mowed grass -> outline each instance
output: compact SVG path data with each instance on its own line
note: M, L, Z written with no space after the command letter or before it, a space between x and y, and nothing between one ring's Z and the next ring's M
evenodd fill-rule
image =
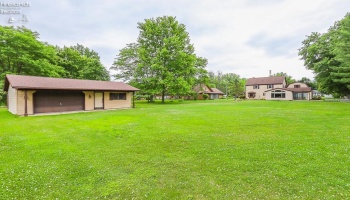
M5 108L0 108L0 199L166 199L330 199L350 199L350 104L337 102L275 101L248 101L216 100L214 101L193 101L158 103L137 102L135 109L82 113L63 115L26 117L17 117L7 112Z

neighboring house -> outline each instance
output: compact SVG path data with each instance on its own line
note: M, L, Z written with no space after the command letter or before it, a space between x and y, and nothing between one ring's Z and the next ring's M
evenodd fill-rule
M223 97L224 93L218 89L216 88L211 88L208 86L204 84L197 84L193 89L198 95L197 99L201 100L205 99L203 98L203 94L208 94L208 99L218 99Z
M333 95L329 94L325 94L317 90L312 90L312 93L313 97L323 97L327 99L332 98L333 98ZM348 95L348 98L350 98L350 95ZM344 98L346 98L345 96Z
M84 111L100 109L129 108L133 107L133 92L140 90L136 88L121 82L87 80L56 78L32 76L12 75L6 75L5 80L4 89L7 93L7 107L10 112L17 115L30 115L40 113L75 111Z
M312 90L312 96L314 97L323 96L323 94L317 90Z
M286 80L284 76L272 76L270 77L252 78L247 80L246 89L246 99L255 99L278 100L312 100L312 89L304 83L294 83L286 86Z

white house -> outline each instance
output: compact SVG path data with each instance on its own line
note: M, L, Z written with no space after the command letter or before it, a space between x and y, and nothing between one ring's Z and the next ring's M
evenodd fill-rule
M248 79L246 85L246 99L255 99L278 100L312 100L312 92L311 88L304 83L293 83L289 85L286 84L286 78L283 76L273 76L269 77L252 78Z

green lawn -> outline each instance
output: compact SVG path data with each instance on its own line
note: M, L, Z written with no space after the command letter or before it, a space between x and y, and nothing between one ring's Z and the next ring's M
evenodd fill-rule
M350 199L350 104L337 102L267 101L249 101L217 100L215 101L199 101L169 102L165 104L137 102L135 109L82 113L63 115L26 117L18 117L11 114L4 108L0 108L0 199L182 199Z

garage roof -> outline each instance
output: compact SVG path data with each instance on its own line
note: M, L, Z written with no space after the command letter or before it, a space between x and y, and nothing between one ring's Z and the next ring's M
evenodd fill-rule
M87 80L77 79L59 78L43 77L35 76L13 75L6 75L4 89L4 91L7 91L10 84L13 88L20 89L47 90L82 90L105 91L137 91L140 90L127 84L122 82L105 81Z

